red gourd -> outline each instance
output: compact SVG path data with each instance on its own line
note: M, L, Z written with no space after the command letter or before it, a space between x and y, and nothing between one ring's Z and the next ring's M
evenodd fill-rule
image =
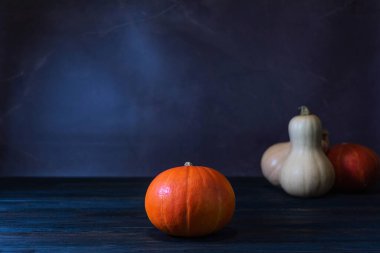
M232 187L226 177L216 170L207 167L199 166L194 166L190 163L186 163L185 166L177 167L167 170L157 175L148 187L145 198L145 207L148 217L154 226L160 230L170 235L187 237L202 236L216 232L224 227L232 218L235 208L235 195Z
M336 177L335 178L335 188L338 190L348 192L357 192L365 190L369 188L375 184L380 171L380 160L376 153L369 148L362 145L350 143L343 143L341 144L337 144L330 148L328 155L329 158L334 167Z

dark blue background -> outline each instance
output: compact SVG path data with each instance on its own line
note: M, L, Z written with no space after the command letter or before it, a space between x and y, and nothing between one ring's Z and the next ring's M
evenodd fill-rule
M308 105L313 112L319 115L333 142L358 142L380 151L379 139L380 113L378 100L380 71L380 1L333 1L329 0L269 1L205 0L187 1L95 0L29 1L9 0L0 2L0 176L151 176L164 169L181 165L186 161L213 167L230 176L247 176L260 174L259 161L264 150L273 143L288 140L287 123L296 114L299 105Z

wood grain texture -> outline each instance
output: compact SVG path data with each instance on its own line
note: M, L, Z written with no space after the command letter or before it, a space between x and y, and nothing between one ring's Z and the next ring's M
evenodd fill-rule
M346 194L332 193L322 198L310 199L300 199L291 197L270 185L263 178L232 178L231 182L235 190L237 199L236 212L232 222L220 232L209 237L190 239L171 237L164 234L152 227L144 212L144 195L151 179L144 178L117 178L77 179L47 178L43 179L29 178L2 178L0 182L0 252L380 252L380 186L365 194Z

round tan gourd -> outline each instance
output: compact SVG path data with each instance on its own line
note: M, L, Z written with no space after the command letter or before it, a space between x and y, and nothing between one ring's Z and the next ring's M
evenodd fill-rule
M280 170L282 166L284 161L289 153L289 152L291 148L290 142L281 142L283 143L278 143L271 146L265 151L262 157L261 162L261 169L264 176L270 183L276 186L279 186L280 182L279 183Z
M293 117L289 123L289 134L291 145L291 149L285 161L280 173L280 185L289 195L300 197L314 197L326 194L334 185L335 176L333 166L323 151L321 143L322 137L322 129L320 119L315 115L311 114L307 107L302 106L300 115Z

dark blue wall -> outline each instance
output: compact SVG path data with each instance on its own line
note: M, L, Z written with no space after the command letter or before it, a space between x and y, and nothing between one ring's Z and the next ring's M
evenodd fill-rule
M51 176L151 176L164 169L182 164L186 161L213 167L228 175L260 175L259 162L263 151L271 144L288 139L287 125L299 105L308 105L322 120L329 133L332 142L359 142L380 152L380 111L377 99L380 89L380 1L283 1L191 0L185 1L159 0L94 0L36 1L2 0L0 7L0 175Z

